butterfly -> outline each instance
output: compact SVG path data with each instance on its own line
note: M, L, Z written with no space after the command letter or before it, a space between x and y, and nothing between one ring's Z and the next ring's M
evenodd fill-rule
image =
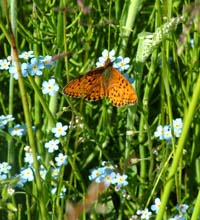
M98 100L107 97L111 101L112 105L118 107L130 104L135 104L137 101L137 95L131 84L129 82L119 71L112 66L112 62L108 58L104 66L96 68L88 72L84 75L78 78L71 81L64 87L63 91L65 95L81 98L92 101Z

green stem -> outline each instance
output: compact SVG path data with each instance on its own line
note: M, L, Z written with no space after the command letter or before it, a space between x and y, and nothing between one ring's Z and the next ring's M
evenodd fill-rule
M17 33L16 28L17 13L16 6L16 4L17 4L15 0L12 0L10 3L10 14L11 24L13 29L13 33L16 38ZM9 105L8 110L9 108L9 114L13 115L13 107L14 89L14 79L12 75L10 75L9 88ZM13 142L13 138L12 138L8 140L8 163L12 164L14 165L15 163L14 149ZM12 127L13 122L10 122L9 125L9 127ZM13 53L11 50L11 54ZM12 166L14 167L16 166Z
M11 43L11 47L13 51L13 59L16 65L16 67L18 75L18 82L23 108L27 130L28 135L29 143L32 149L33 163L34 168L35 172L35 177L37 189L38 197L38 201L40 209L41 218L39 219L43 220L47 219L47 215L43 192L40 177L38 160L37 159L37 151L33 132L32 128L32 124L27 99L26 90L25 88L21 70L20 63L18 58L18 54L16 41L15 37L13 33L13 29L10 22L7 8L3 8L6 14L7 20L7 24L9 29L8 33L7 31L4 34L8 37L8 41ZM4 0L4 6L7 7L7 2L8 1ZM6 30L5 28L2 28L2 30ZM8 35L6 34L9 33Z
M199 219L200 209L200 205L199 207L200 201L200 190L199 190L197 198L195 202L195 205L194 210L192 215L191 220L195 220Z
M63 51L63 47L66 42L66 39L65 34L66 36L64 22L65 16L67 17L65 13L61 12L58 13L57 31L57 37L56 35L57 41L58 53L60 53L60 51ZM57 111L57 107L58 93L55 93L50 99L49 106L48 108L51 113L52 116L54 117ZM55 77L58 78L56 77L60 78L61 67L61 63L60 58L58 61L57 59L55 70ZM60 7L66 7L65 0L61 0L63 1L60 1ZM47 125L48 130L52 128L52 124L49 120L48 127ZM65 42L64 41L63 43L63 38L64 40Z
M189 130L193 118L195 113L196 107L198 103L200 91L200 76L199 74L198 80L195 87L191 102L190 103L188 111L184 118L183 128L181 136L178 143L177 149L175 153L174 157L169 173L166 184L164 188L164 190L162 198L161 206L158 213L156 220L162 220L163 218L163 216L166 206L169 196L171 189L173 185L173 180L177 170L184 146ZM200 196L198 193L198 197L197 200L193 214L193 216L197 216L199 212L199 207L197 207L200 203ZM198 219L196 218L192 218L193 220Z
M41 92L38 87L34 79L30 76L28 76L29 82L30 80L31 85L33 88L35 92L36 93L39 100L48 118L49 123L51 124L51 129L55 124L55 120L52 114L49 109L48 105L46 103L42 94L41 93Z
M66 39L66 34L67 36L66 29L66 19L67 17L66 12L60 12L58 13L57 22L57 43L58 53L59 53L64 50L64 46L66 49L66 45L64 44L67 44ZM58 94L57 92L53 97L51 97L49 105L49 108L53 116L54 115L55 115L57 110L57 106ZM60 220L63 219L63 212L61 211L62 207L62 206L60 203L59 195L55 201L58 218L56 219ZM61 69L61 63L59 59L56 64L55 71L55 76L59 78L61 77L60 74L62 72ZM60 193L63 182L63 175L61 175L58 181L58 193L59 191ZM60 3L59 7L62 8L68 7L67 6L67 1L65 0L61 0ZM48 128L51 127L50 123L49 125L48 123ZM62 171L64 172L63 168Z
M18 53L16 47L15 40L13 35L11 35L12 39L12 46L14 53L14 61L15 61L18 74L18 80L19 88L21 96L25 119L27 130L30 146L31 146L33 159L34 163L33 163L35 171L35 176L38 193L38 198L41 214L41 220L46 219L47 215L46 210L42 188L41 179L40 181L39 164L37 158L37 153L36 144L32 128L32 124L29 109L27 99L26 92L24 84L20 66L18 58Z
M148 75L147 82L144 89L144 94L142 102L142 108L140 120L139 130L139 134L138 138L139 142L139 149L141 161L140 166L140 175L141 183L142 183L139 189L139 196L142 196L144 192L144 188L145 178L147 177L146 173L147 173L146 167L147 165L145 160L146 155L145 155L147 147L145 146L145 142L147 142L148 149L150 154L150 158L149 171L149 178L151 178L151 174L153 167L152 143L150 130L148 122L149 116L149 108L148 108L150 92L153 87L155 75L155 67L157 56L157 51L154 51L156 52L152 55L151 66Z
M122 41L120 54L122 54L124 53L124 49L127 47L127 43L130 35L132 31L133 26L137 15L138 13L138 9L139 3L142 1L137 0L127 1L129 3L128 7L128 11L127 16L124 24L123 19L121 19L121 28L120 33L121 31L121 37ZM126 2L124 6L125 8L126 6Z
M130 35L132 31L132 27L133 27L136 16L138 12L138 6L140 1L138 0L134 1L125 2L123 11L121 17L120 21L121 31L120 29L122 43L121 44L120 48L121 48L119 52L120 54L124 54L124 50L127 46L128 40ZM134 121L137 108L137 106L133 106L135 107L131 107L128 109L127 120L127 131L132 130L133 130L134 126ZM132 136L127 135L126 138L125 157L125 165L130 155L131 148ZM140 69L139 74L141 74L142 76L143 64L139 65ZM128 10L128 11L126 10L127 8ZM129 5L126 4L128 3Z

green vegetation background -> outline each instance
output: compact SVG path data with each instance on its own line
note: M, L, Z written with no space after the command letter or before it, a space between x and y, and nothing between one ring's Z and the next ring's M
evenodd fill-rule
M37 129L34 139L30 143L30 135L20 139L15 139L4 133L0 135L0 161L6 161L13 165L11 176L15 175L23 165L23 147L35 142L35 153L39 154L47 167L51 158L44 149L43 143L50 137L50 130L58 120L67 125L71 123L75 125L75 129L71 127L62 142L62 148L69 158L69 162L59 180L60 185L65 184L68 190L64 199L51 200L47 193L48 189L47 183L33 183L25 188L24 192L6 200L1 198L1 212L4 219L64 219L66 203L70 199L74 204L84 198L90 183L88 178L91 169L99 166L103 160L118 165L119 172L127 174L129 184L126 189L130 199L125 199L120 193L116 193L113 189L107 189L98 201L105 205L107 212L99 213L97 207L97 201L89 213L83 212L80 219L128 219L139 210L149 206L156 197L164 197L164 204L161 215L156 219L168 219L173 213L177 203L186 203L193 207L198 196L198 186L200 182L200 150L199 146L200 132L199 102L198 97L194 101L193 93L199 85L197 80L199 76L199 5L189 1L115 1L69 1L65 0L57 1L27 1L23 0L17 3L13 1L8 1L9 18L13 26L18 52L33 50L35 55L56 55L68 51L68 56L57 58L55 68L50 72L45 72L42 78L24 79L25 91L28 102L28 113L24 111L22 100L23 96L20 92L18 82L12 79L7 71L0 74L0 114L13 114L17 122L26 123L24 117L28 114L33 124ZM62 89L68 81L77 77L94 68L97 61L104 49L115 49L117 55L131 58L128 74L135 79L134 84L139 99L137 105L118 108L112 106L108 100L103 100L92 102L69 98L63 95ZM153 51L145 62L136 62L139 41L138 34L145 32L154 33L160 26L169 21L173 17L179 17L184 15L184 21L166 35ZM172 144L155 139L154 133L158 125L171 124L174 118L181 118L188 126L185 130L181 145L175 139ZM50 117L42 105L37 93L33 88L33 80L40 89L42 80L54 77L59 84L60 90L58 94L51 98L43 97L51 113ZM3 0L1 6L0 59L6 58L11 52L11 46L8 39L9 27L5 12L6 7ZM8 185L12 185L12 180L1 185L3 198L3 191ZM177 160L175 151L179 145L180 153ZM192 219L197 219L199 207ZM41 187L45 198L40 198ZM14 212L7 204L18 209ZM189 220L194 212L191 208ZM179 56L177 49L183 49ZM178 163L171 167L175 159ZM192 102L193 109L189 110ZM194 42L193 47L190 40Z

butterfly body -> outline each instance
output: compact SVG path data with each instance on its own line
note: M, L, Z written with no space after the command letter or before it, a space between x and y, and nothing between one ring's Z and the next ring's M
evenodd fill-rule
M69 82L64 88L64 93L68 95L81 98L81 97L87 100L93 101L101 99L105 97L108 97L112 104L117 107L126 105L127 104L133 104L137 102L137 96L133 88L126 78L116 69L112 67L112 63L108 59L106 63L103 67L99 67L86 73L85 75L78 78Z

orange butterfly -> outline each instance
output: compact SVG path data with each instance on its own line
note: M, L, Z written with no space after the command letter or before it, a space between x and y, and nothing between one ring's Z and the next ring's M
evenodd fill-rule
M105 97L108 97L114 107L115 106L120 107L129 104L135 104L137 101L137 96L135 91L132 86L126 78L116 69L112 65L110 59L107 59L104 66L95 69L88 72L83 76L71 81L64 87L63 92L67 95L86 99L87 100L93 101L101 99Z

